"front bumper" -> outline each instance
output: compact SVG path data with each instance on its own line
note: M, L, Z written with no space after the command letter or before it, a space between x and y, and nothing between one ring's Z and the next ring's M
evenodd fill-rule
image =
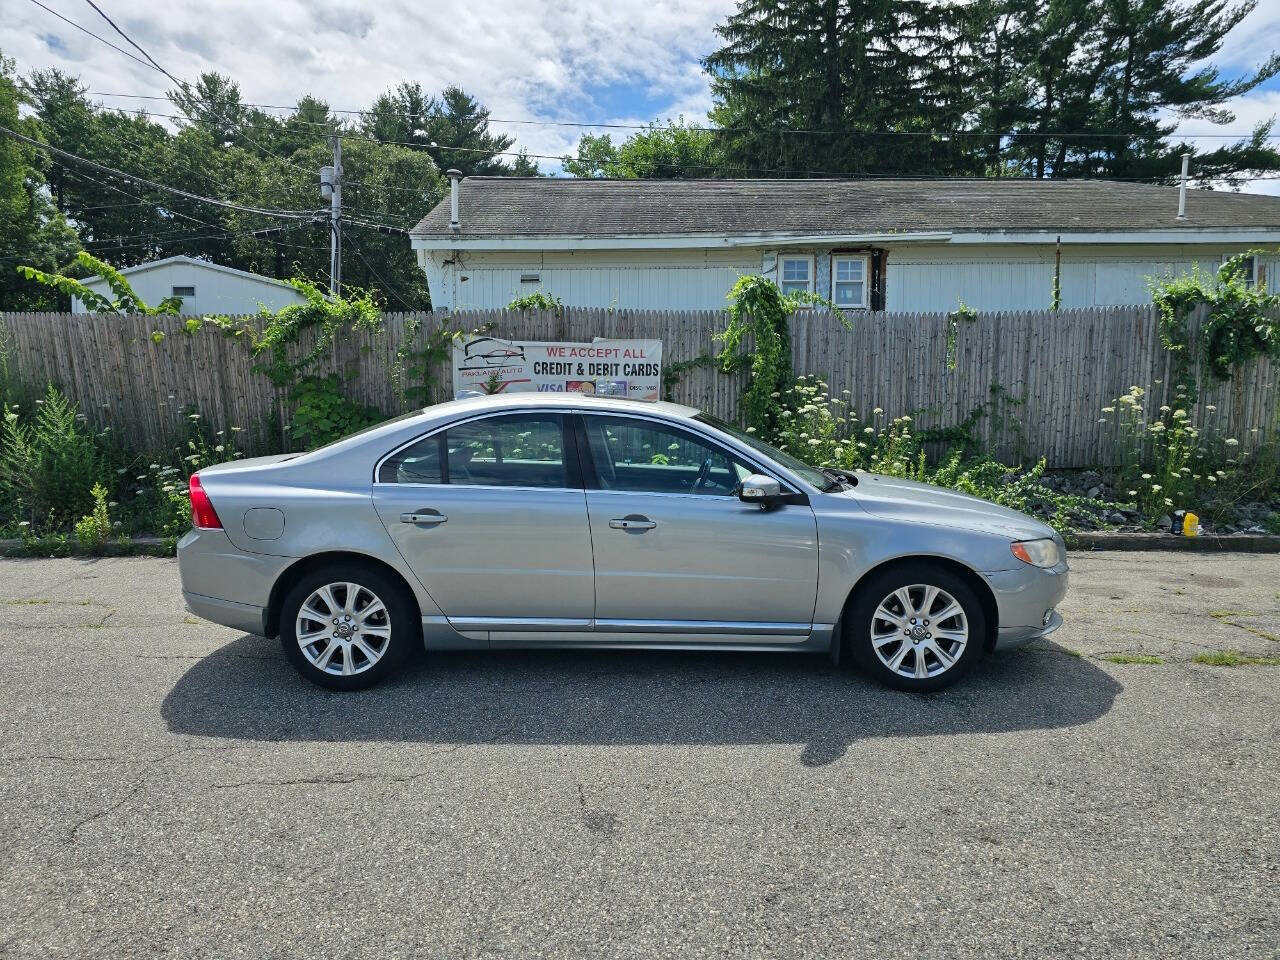
M1011 649L1022 645L1032 640L1047 636L1053 633L1063 625L1063 617L1055 610L1051 610L1049 622L1038 628L1014 627L1000 627L993 649L997 651Z
M1065 595L1068 587L1068 567L1065 560L1054 567L1046 569L1026 565L1022 568L985 574L996 600L999 616L999 625L993 649L1007 649L1050 634L1060 628L1063 622L1061 615L1055 609Z

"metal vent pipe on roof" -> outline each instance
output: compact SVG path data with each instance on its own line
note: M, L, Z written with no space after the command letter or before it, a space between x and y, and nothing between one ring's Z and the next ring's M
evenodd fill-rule
M1187 187L1190 153L1183 153L1181 156L1182 162L1178 205L1177 220L1186 220L1186 212Z
M454 167L445 171L451 182L450 191L451 214L450 227L451 232L456 233L460 232L459 211L459 183L463 176L462 172Z

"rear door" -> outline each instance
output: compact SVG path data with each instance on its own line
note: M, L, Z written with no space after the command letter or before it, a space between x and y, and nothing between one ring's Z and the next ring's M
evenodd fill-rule
M564 415L555 412L523 411L479 417L440 430L394 452L379 465L373 496L375 507L398 549L455 629L465 632L489 631L494 642L498 631L589 631L594 611L594 583L590 530L576 449Z
M808 504L789 504L766 511L740 501L733 492L737 482L760 469L706 436L669 422L640 416L583 413L581 444L588 487L587 500L595 557L596 633L666 635L696 641L780 643L802 641L811 631L816 595L818 564L816 520Z

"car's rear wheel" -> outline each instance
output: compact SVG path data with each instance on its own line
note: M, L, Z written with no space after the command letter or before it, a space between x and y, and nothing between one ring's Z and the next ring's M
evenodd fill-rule
M330 689L351 690L373 685L394 670L412 650L420 635L415 606L405 587L376 569L355 564L333 564L307 574L288 592L280 612L281 641L288 658L308 680Z
M854 660L873 676L889 686L908 691L927 692L950 685L967 673L981 656L986 629L984 609L973 590L963 578L942 567L922 562L888 569L861 586L850 607L845 643Z

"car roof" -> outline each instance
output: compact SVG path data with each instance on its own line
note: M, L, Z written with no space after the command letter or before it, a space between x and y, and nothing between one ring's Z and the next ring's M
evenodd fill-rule
M484 395L447 401L422 410L426 415L449 414L474 410L480 412L508 409L516 410L532 407L564 407L604 412L643 413L649 412L682 419L691 419L701 412L696 408L667 401L644 401L618 397L599 396L574 392L543 392L528 391L506 394Z

